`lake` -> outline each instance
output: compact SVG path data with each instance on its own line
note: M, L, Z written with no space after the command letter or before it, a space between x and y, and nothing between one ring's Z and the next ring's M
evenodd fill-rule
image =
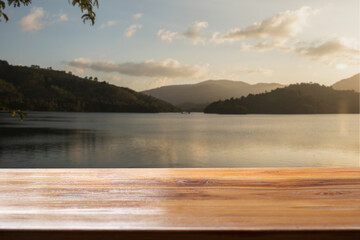
M185 114L175 113L146 114L108 113L71 113L49 112L28 112L28 116L23 122L5 113L0 113L0 168L107 168L111 167L122 168L204 168L286 167L359 167L359 114L317 115L213 115L198 113Z

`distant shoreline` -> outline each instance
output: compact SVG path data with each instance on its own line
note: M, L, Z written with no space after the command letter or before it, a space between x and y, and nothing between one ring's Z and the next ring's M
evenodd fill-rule
M31 111L24 110L24 112L29 114L34 113L64 113L68 114L77 113L92 114L90 113L109 114L135 114L133 115L140 114L144 114L148 115L153 114L164 114L185 115L197 114L210 115L229 115L233 116L235 115L239 116L268 115L345 115L343 114L350 115L360 115L360 113L290 113L252 113L242 114L220 113L216 113L194 112L190 112L190 114L183 114L180 112L86 112L64 111L35 111L31 110ZM0 111L0 115L8 115L10 118L11 116L8 112L4 111Z

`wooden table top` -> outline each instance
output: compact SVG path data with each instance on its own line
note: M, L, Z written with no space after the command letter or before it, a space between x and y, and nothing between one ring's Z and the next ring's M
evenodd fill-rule
M0 230L129 230L225 230L238 231L273 230L360 230L360 168L297 168L295 169L0 169Z
M0 229L45 230L108 230L264 230L310 230L337 229L360 230L360 168L355 168L299 168L295 169L0 169Z

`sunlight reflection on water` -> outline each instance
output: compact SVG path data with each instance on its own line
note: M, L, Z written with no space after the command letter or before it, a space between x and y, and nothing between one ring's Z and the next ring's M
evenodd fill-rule
M359 114L320 115L208 115L199 113L184 115L176 113L152 114L92 113L67 113L29 112L29 117L23 123L4 114L0 114L0 167L110 167L346 167L359 166Z

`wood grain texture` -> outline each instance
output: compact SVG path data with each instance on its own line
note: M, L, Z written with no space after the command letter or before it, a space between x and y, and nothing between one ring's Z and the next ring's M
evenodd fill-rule
M155 232L186 231L200 232L215 231L231 232L236 231L250 232L263 231L345 231L360 232L360 168L298 168L296 169L0 169L0 231L8 231L11 237L11 230L33 231L37 230L44 231L58 230L69 231L114 231L121 232L151 231Z

